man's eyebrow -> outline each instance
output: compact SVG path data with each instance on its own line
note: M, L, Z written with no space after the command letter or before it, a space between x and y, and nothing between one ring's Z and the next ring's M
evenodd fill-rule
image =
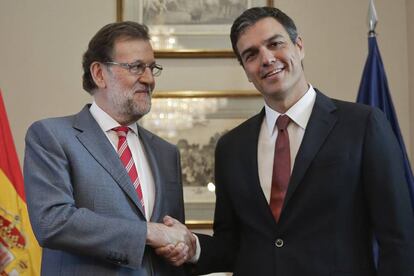
M143 63L143 60L139 59L135 60L129 64L134 64Z
M284 38L284 36L280 34L276 34L272 36L271 37L264 40L263 39L263 43L268 43L276 39ZM253 46L251 47L250 47L246 49L240 53L240 56L243 57L246 53L253 52L257 49L255 48L257 47Z
M284 36L280 34L276 34L271 37L263 41L265 42L269 42L275 39L284 38Z
M136 60L128 64L135 65L142 64L146 64L148 63L146 63L141 59L137 59L139 60ZM149 65L157 64L156 63L156 61L154 60L149 63L148 64Z
M254 46L252 46L248 48L243 51L240 55L242 57L243 57L248 53L257 51L256 47Z

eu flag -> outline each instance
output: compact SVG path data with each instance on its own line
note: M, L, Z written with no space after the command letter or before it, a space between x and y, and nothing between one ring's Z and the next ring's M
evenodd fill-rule
M395 111L390 94L386 75L376 39L375 33L371 30L369 39L369 54L364 69L357 98L357 102L377 107L383 111L388 119L396 136L403 154L404 161L405 175L409 187L412 205L414 209L414 179L399 126Z

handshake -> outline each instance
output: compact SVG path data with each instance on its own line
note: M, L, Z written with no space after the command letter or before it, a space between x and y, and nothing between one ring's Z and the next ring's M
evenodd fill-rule
M155 223L149 222L147 225L147 244L155 249L156 254L166 259L171 264L175 266L179 266L192 259L196 252L196 238L186 226L179 221L169 216L164 216L163 223Z

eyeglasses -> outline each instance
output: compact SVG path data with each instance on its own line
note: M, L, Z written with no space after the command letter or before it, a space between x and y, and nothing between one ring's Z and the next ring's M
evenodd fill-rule
M156 77L160 75L163 69L164 68L160 65L155 63L151 64L148 64L137 61L132 63L120 63L112 61L108 62L104 62L105 64L116 65L120 66L126 69L131 73L138 76L138 75L142 75L145 71L146 68L150 68L152 75Z

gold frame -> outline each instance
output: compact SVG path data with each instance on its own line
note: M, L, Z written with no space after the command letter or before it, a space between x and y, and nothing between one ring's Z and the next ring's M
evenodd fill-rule
M211 98L222 97L231 98L242 97L240 98L251 97L258 97L262 95L254 90L190 90L164 91L155 91L152 97L155 98Z
M231 49L227 50L218 50L196 49L182 49L178 50L155 50L155 58L235 58L235 55ZM117 10L116 16L117 22L123 21L124 0L116 0L116 12ZM274 0L266 0L266 6L274 6Z
M218 98L222 97L229 98L256 98L261 97L260 93L254 90L184 90L180 91L155 91L152 98L160 98L158 99L167 98ZM212 229L213 225L213 220L200 220L192 218L185 221L186 224L189 229Z
M185 223L188 229L194 230L207 229L212 229L213 227L213 221L211 220L186 220Z

